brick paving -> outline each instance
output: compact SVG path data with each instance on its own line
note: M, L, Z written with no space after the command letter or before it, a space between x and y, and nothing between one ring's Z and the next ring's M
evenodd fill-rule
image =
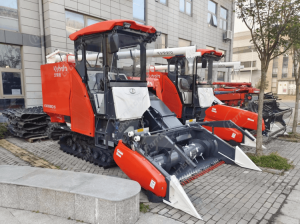
M0 148L0 165L7 165L24 166L29 166L30 164L20 159L7 150L1 147Z
M257 223L272 223L280 213L280 211L292 189L296 186L300 178L300 143L284 142L275 139L264 145L268 148L263 152L266 154L276 152L292 161L295 167L282 175L278 175L266 172L258 172L231 165L223 165L198 179L184 186L184 188L197 210L202 216L204 221L199 220L179 210L173 208L163 203L148 203L150 208L150 213L157 214L167 217L186 224L200 224L205 223L210 224L233 223L248 223L252 224ZM10 137L8 141L24 149L64 170L70 170L78 172L84 172L128 178L119 168L104 169L67 154L59 150L59 144L55 141L45 141L33 143L29 143L24 140ZM23 165L28 165L4 150L0 148L0 164ZM246 151L252 152L254 149L245 148Z

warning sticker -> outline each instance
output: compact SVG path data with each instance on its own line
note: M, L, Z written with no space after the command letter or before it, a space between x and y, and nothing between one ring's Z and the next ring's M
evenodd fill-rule
M155 188L156 182L153 180L151 180L150 185L150 186L153 190Z
M121 152L118 148L117 151L116 155L120 157L121 158L123 154L123 152Z
M234 133L232 133L232 138L235 138L236 136L236 134Z

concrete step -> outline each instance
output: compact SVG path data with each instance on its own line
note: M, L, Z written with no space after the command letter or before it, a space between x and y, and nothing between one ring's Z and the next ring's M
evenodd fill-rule
M39 212L94 224L103 223L110 224L135 223L139 216L139 195L141 188L137 182L131 180L92 174L58 170L46 169L29 167L5 166L0 166L0 206L9 208L20 209Z

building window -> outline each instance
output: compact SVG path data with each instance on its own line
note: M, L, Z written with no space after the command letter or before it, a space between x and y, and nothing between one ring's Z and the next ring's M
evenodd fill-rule
M244 61L246 62L241 62L241 65L245 67L246 68L251 68L251 61ZM252 61L252 67L256 67L256 61Z
M252 52L252 48L253 50L252 46L248 46L244 47L241 47L233 48L233 54L245 53L249 53Z
M161 34L161 48L167 48L167 34Z
M217 4L214 2L209 0L208 3L208 24L212 25L213 26L217 27Z
M179 38L178 45L178 47L184 47L191 46L191 41L186 40L182 39Z
M180 11L189 15L191 15L192 9L192 0L180 0Z
M66 26L67 36L68 36L73 33L83 28L84 28L84 15L83 15L76 13L68 11L65 12L66 20Z
M207 46L206 45L206 49L211 50L215 50L215 47Z
M21 47L19 46L3 44L0 44L0 98L7 98L5 99L0 99L0 109L13 108L20 107L24 106L23 79L22 73L21 52Z
M282 78L287 78L288 72L288 67L289 57L288 56L284 56L283 58L282 73Z
M157 0L161 3L167 5L167 0Z
M219 50L217 51L223 53L221 54L225 56L223 57L221 57L223 58L219 61L224 62L226 61L226 51L224 50L219 49Z
M90 17L82 14L76 13L69 11L65 11L66 21L66 26L67 36L87 26L92 25L96 23L104 21L105 20Z
M228 10L222 7L220 9L220 28L224 30L227 30L227 22Z
M21 50L20 46L10 45L4 44L0 44L0 68L7 68L18 69L22 69L21 56Z
M217 77L217 81L225 81L225 72L219 71L218 70Z
M277 78L272 78L272 93L277 93Z
M145 0L133 0L133 16L134 20L140 23L145 24Z
M292 77L295 77L295 72L294 74L295 68L296 66L296 72L298 72L298 65L293 64L295 65L293 65Z
M277 77L278 75L278 58L274 58L276 59L273 59L273 64L272 73L272 77Z
M4 1L0 1L0 29L10 30L15 31L19 31L18 12L18 7L17 0L6 0Z

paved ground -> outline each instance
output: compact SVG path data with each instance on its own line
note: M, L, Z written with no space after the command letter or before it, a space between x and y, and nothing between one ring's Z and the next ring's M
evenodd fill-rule
M70 220L50 215L43 214L36 212L32 212L28 211L11 209L3 208L0 207L0 224L71 224L80 223L85 224L82 222L78 222L74 220Z
M281 176L272 173L251 171L240 167L228 165L223 165L189 184L184 187L187 193L200 214L204 217L204 221L200 221L180 211L162 203L144 203L149 205L150 209L149 214L157 214L156 219L168 218L184 223L190 224L197 223L206 223L210 224L217 223L271 223L287 214L287 217L294 218L288 213L284 213L286 204L293 203L288 197L295 188L299 181L300 175L300 143L291 143L275 140L265 145L267 149L264 153L276 152L293 161L295 168ZM58 142L52 141L46 141L33 143L29 143L23 140L9 137L8 141L24 149L38 157L46 160L51 164L65 170L71 170L79 172L86 172L127 178L125 174L118 168L114 168L106 170L69 155L59 150ZM4 149L0 147L1 156L1 164L22 165L28 165L12 154ZM298 209L300 215L300 206L294 209Z
M300 187L299 183L300 175L300 143L293 143L281 141L276 139L264 145L268 148L264 151L265 154L276 152L292 161L295 166L294 169L281 175L265 172L258 172L249 170L235 166L227 165L223 165L218 168L187 185L184 188L197 210L202 216L204 221L198 220L186 214L163 203L148 203L146 198L142 194L142 200L144 204L149 205L150 210L147 214L142 214L138 224L162 223L165 224L173 223L200 224L205 223L209 224L232 223L248 223L252 224L256 223L267 224L265 223L288 224L300 224ZM104 169L69 155L59 150L59 144L55 141L45 141L33 143L29 143L24 140L10 137L6 140L27 151L29 156L31 155L35 158L27 161L22 160L20 154L14 153L0 146L0 165L5 164L25 166L28 165L34 166L36 160L46 160L47 164L60 169L114 176L122 178L129 178L118 168ZM65 220L57 217L36 213L0 208L0 224L28 223L32 224L37 223L45 224L56 223L74 223L77 221ZM3 217L10 217L10 219L4 219ZM290 102L287 106L293 106ZM245 149L247 152L252 150Z

